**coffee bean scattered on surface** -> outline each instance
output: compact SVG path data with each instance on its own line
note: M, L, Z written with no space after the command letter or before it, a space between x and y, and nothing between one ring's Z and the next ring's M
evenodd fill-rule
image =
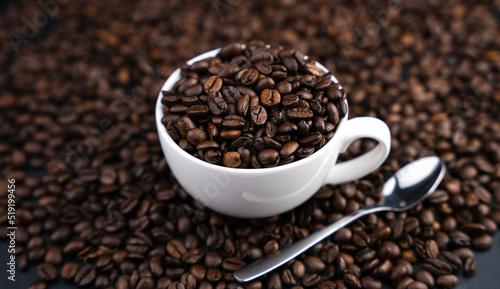
M182 77L170 91L163 91L162 103L165 107L165 115L162 120L170 136L183 149L194 156L210 163L235 168L263 168L286 164L309 156L321 148L333 137L337 125L346 113L347 108L345 102L346 95L341 85L332 81L331 74L324 72L297 50L281 47L276 48L258 41L245 44L235 43L224 46L215 57L199 61L188 66L183 66L181 72Z
M37 280L28 288L77 287L79 283L90 288L307 288L346 288L360 285L378 289L381 283L391 288L456 286L455 276L473 276L481 267L476 261L475 252L495 246L488 237L497 232L500 221L500 128L497 84L500 67L498 12L489 1L400 1L401 6L390 6L396 1L372 1L368 6L352 1L341 3L333 1L150 1L69 1L35 36L19 43L17 53L9 42L0 46L0 238L7 235L7 179L16 178L16 285L23 284L25 274L40 274L51 279L56 266L58 276L53 280ZM156 97L167 76L193 56L234 41L249 42L257 37L267 43L289 46L315 57L338 76L349 95L350 115L379 117L389 125L392 135L392 153L380 169L359 181L338 186L324 186L305 204L285 214L266 219L249 220L229 218L208 210L185 194L168 169L156 133L154 113ZM379 201L381 185L402 165L428 154L441 156L449 169L441 186L424 204L404 213L385 213L370 215L345 228L342 233L321 242L285 266L252 282L238 285L229 269L248 264L285 247L356 209ZM0 29L5 37L11 32L22 36L23 18L42 13L37 1L3 1L0 5ZM373 147L373 142L354 142L342 159L353 157ZM278 151L281 160L295 150L303 156L313 152L297 147L298 142ZM391 16L383 27L373 29L372 12ZM274 83L280 95L292 89L291 85ZM223 155L206 150L214 162L220 163ZM239 138L236 128L225 133L228 138ZM241 162L250 154L246 149L239 149ZM273 69L263 64L255 69L265 72ZM297 123L297 130L305 129L304 122ZM282 132L295 127L283 125ZM423 261L431 271L421 269ZM306 93L298 99L311 98ZM292 96L285 101L299 101Z

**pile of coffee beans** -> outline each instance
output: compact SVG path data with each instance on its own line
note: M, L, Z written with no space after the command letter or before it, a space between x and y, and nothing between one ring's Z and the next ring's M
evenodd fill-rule
M169 134L181 148L199 158L213 164L221 164L227 167L255 168L270 167L286 164L309 156L319 149L333 137L336 127L347 111L344 92L340 84L332 82L332 76L319 68L298 51L281 47L274 48L260 41L254 41L247 44L235 43L222 47L216 57L206 59L182 68L182 79L176 83L171 91L163 91L162 102L165 106L165 115L162 120Z
M15 179L16 237L16 287L41 288L47 288L57 283L94 288L142 289L165 288L361 288L376 289L385 284L393 288L453 288L462 276L473 276L478 268L474 251L489 249L500 224L500 100L498 89L500 67L498 9L489 1L345 1L226 1L150 1L1 1L0 6L0 36L13 36L0 47L0 224L1 254L6 254L8 179ZM154 112L156 98L166 77L195 55L235 42L251 44L257 38L276 47L287 46L317 59L339 78L348 96L350 116L377 116L389 125L393 136L391 155L379 170L354 183L323 187L308 202L289 212L266 219L249 220L226 217L209 210L188 196L172 175L163 156L156 131ZM425 203L405 213L381 213L368 216L343 229L280 268L250 283L237 283L231 273L246 264L270 255L349 213L378 201L383 182L404 164L427 155L438 155L445 161L449 171L440 187ZM348 159L373 147L372 142L356 141L342 158ZM38 3L58 3L57 9L47 10Z

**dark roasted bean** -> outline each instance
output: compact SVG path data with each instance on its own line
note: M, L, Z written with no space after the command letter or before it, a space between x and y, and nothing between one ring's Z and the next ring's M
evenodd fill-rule
M428 271L422 270L417 270L419 271L415 272L415 280L418 281L425 283L427 286L432 288L433 287L435 283L434 278Z
M458 283L458 278L454 275L445 275L441 276L436 279L436 283L437 287L442 288L447 288L447 289L455 287Z
M57 270L52 264L48 263L42 263L44 264L39 265L37 269L37 273L40 278L44 280L54 280L57 276Z
M204 91L208 94L210 94L212 92L216 92L220 90L223 84L223 82L221 78L216 76L211 76L204 84Z
M423 264L423 268L435 276L439 276L449 274L453 271L450 265L446 262L439 259L433 258L429 258L424 260Z

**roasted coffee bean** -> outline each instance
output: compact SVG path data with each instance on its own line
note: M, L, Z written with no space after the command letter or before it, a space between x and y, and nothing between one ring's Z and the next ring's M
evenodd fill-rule
M140 278L135 288L140 289L152 289L155 287L155 283L152 277L147 276ZM177 282L173 282L167 287L171 289L172 283L173 284ZM175 286L172 287L173 288L179 288L181 287ZM183 286L182 288L184 288Z
M450 265L446 262L439 259L433 258L429 258L424 260L423 264L423 268L435 276L439 276L448 274L452 273L452 269Z
M248 95L244 95L238 100L237 105L237 111L239 115L244 117L247 115L249 107L250 102L250 98Z
M245 93L240 93L240 90L233 86L228 86L222 89L222 94L224 98L225 101L229 104L234 104L238 101L242 94L252 96L255 95L255 91L252 95L252 93L248 91L243 92Z
M426 284L422 282L418 281L414 281L410 283L405 287L408 289L426 289L428 288Z
M74 263L66 263L63 267L61 271L61 277L67 280L74 278L74 277L78 271L78 265Z
M436 279L436 283L437 287L442 288L451 288L455 287L458 283L458 278L454 275L444 275L442 276L441 276Z
M419 271L415 272L415 280L418 281L425 283L427 286L432 288L434 286L435 282L434 277L428 271L422 270L417 270Z
M279 92L277 90L273 89L264 89L261 94L260 97L260 102L263 107L267 108L271 108L277 106L281 101L281 96Z
M392 284L396 284L400 282L403 278L409 275L412 275L408 271L407 267L402 264L397 264L391 271L389 276L389 280L390 280Z
M45 255L45 262L53 265L56 266L60 265L63 261L63 257L62 250L59 246L55 246L48 249Z
M386 260L382 262L373 270L372 275L373 276L377 278L381 278L389 273L392 267L392 262L391 264L390 260Z
M362 288L369 289L381 289L382 287L382 282L369 276L363 276L361 279Z
M202 142L208 140L208 134L204 131L200 129L196 128L191 130L186 134L186 135L188 142L195 147Z
M264 166L275 166L279 161L279 154L276 150L270 149L264 149L258 153L257 158L260 164Z
M221 256L218 252L212 251L207 253L206 253L204 257L204 263L207 268L217 268L221 265L223 260Z
M200 104L196 104L198 105L193 105L189 107L186 111L186 115L193 118L200 118L205 116L208 115L209 111L209 107L206 105Z
M283 288L282 281L278 273L271 273L269 277L268 276L267 285L266 283L267 287L265 288L272 288L281 289Z
M204 91L208 94L210 94L212 92L216 92L220 90L223 84L223 80L219 77L215 76L211 76L204 84Z
M296 120L308 120L312 118L313 117L313 113L310 109L303 107L298 107L296 108L291 108L287 110L286 111L286 115L289 119Z
M50 240L55 243L61 243L65 241L70 238L73 232L72 228L69 226L64 225L54 230L50 236Z
M489 249L492 245L493 243L493 239L490 235L486 234L482 234L472 239L472 244L475 249L480 250L485 250Z
M297 279L296 281L295 277L290 269L284 269L282 272L281 279L282 279L284 284L287 285L296 285L297 283Z
M476 268L476 262L474 257L468 257L464 262L464 272L466 276L471 276L475 275L477 269Z
M316 273L320 274L323 273L326 268L325 264L321 259L314 256L309 256L304 260L303 264L305 265L307 271L311 273Z
M81 268L75 276L74 279L76 283L80 286L84 286L88 285L92 282L93 282L96 276L96 268L89 265L85 265L85 266Z
M37 273L40 278L44 280L54 280L57 276L57 270L52 264L48 263L42 263L44 264L39 265L37 269Z
M470 246L471 240L469 236L461 231L456 230L451 232L448 235L450 239L450 245L454 247L466 247Z
M317 274L313 273L312 274L308 274L304 276L302 280L302 284L306 287L311 287L315 286L320 282L321 278L321 276Z
M248 68L250 69L245 69L240 72L241 74L240 80L241 84L248 86L251 86L257 82L258 76L259 73L257 69L253 68Z
M208 269L206 275L207 280L211 282L216 282L222 279L222 274L220 270L216 269Z
M376 251L370 248L366 248L356 253L355 258L356 262L362 264L363 264L374 259L376 256Z
M350 288L363 288L363 287L360 280L351 272L348 270L344 272L344 283Z
M229 116L225 116L222 122L222 127L223 127L230 130L241 130L245 125L245 120L243 117L236 115L227 115Z
M400 257L401 253L399 246L395 243L391 241L385 241L381 246L378 251L378 257L383 260L388 259L393 259L399 257Z
M182 260L186 263L191 265L194 264L198 263L203 257L204 256L204 252L203 250L199 248L195 248L188 251L182 256Z
M230 151L231 152L226 152L223 156L222 163L223 161L224 166L229 167L235 168L239 166L240 166L241 162L240 154L238 152Z
M223 67L218 70L217 75L218 76L221 78L230 78L234 76L240 71L238 67L234 65L224 65Z
M463 263L459 257L455 254L449 251L444 251L440 253L439 258L440 259L448 263L452 268L454 272L457 272L461 270L463 266Z
M241 269L244 265L245 267L245 262L242 260L238 258L234 257L227 257L222 263L222 267L227 270L231 271L235 271Z
M210 111L210 112L216 116L220 116L225 115L228 111L228 106L226 102L223 98L219 96L216 96L209 100L208 106Z
M183 256L187 251L183 243L177 240L171 240L171 241L167 243L166 248L168 254L173 257L177 259L178 259L182 258L182 254Z

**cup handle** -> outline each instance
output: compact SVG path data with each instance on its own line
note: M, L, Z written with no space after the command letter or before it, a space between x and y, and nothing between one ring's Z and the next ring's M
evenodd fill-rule
M379 142L377 146L362 155L350 160L340 163L334 165L328 173L325 183L334 185L353 181L365 176L379 167L387 158L390 152L391 144L391 134L387 125L379 119L371 117L358 117L349 120L343 125L340 133L342 136L340 153L345 152L351 143L357 139L362 138L372 138Z

